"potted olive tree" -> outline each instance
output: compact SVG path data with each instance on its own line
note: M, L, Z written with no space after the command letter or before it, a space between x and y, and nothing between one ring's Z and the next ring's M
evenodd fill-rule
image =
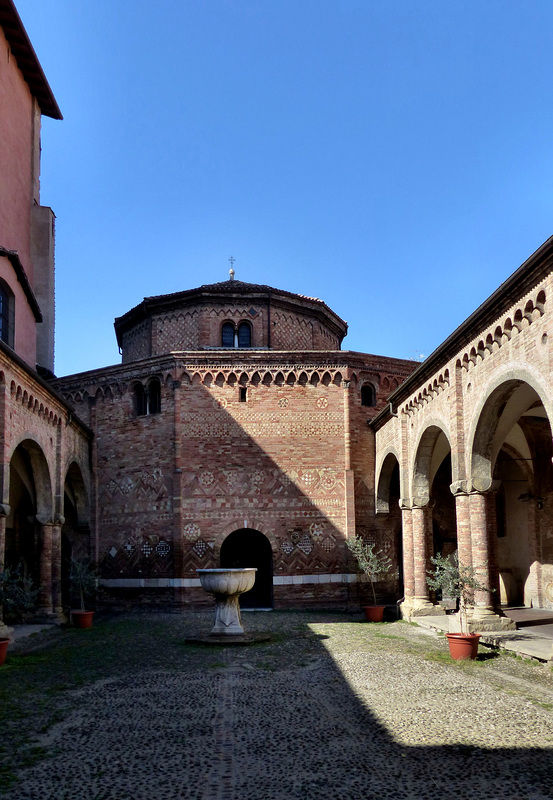
M70 578L72 599L78 595L80 608L71 610L71 617L75 627L83 629L92 627L94 611L85 610L85 598L93 596L96 588L97 574L93 564L89 559L76 559L72 558L71 563Z
M478 578L475 567L471 565L460 565L457 552L445 557L440 554L430 559L434 566L434 570L427 572L427 584L431 590L441 590L444 595L458 599L460 632L446 634L452 659L459 660L476 659L479 641L482 634L469 632L467 608L473 597L474 591L482 591L487 589Z
M375 552L376 545L364 541L362 537L356 536L347 540L347 546L357 561L360 571L367 576L371 586L373 596L374 604L363 608L365 614L366 620L375 622L382 621L385 606L377 604L375 584L378 578L382 578L392 570L392 560L381 551Z

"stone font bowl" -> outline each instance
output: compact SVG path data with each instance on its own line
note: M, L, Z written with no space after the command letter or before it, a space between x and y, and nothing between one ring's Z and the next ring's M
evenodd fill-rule
M250 590L254 586L256 572L256 568L221 568L213 569L197 570L203 589L209 593L216 595L225 595L230 596L242 594Z

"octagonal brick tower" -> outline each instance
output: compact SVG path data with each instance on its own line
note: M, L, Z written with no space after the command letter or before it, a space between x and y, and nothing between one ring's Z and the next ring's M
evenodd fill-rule
M321 300L269 287L230 279L226 281L172 294L144 298L143 302L115 320L115 328L124 363L177 351L204 350L233 348L261 350L306 351L339 350L348 325Z

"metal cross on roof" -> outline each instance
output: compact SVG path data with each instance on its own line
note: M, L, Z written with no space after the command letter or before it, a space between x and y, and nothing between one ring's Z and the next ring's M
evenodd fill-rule
M230 280L234 280L235 271L234 270L233 266L235 262L235 260L233 256L229 257L229 261L231 265L231 269L229 270Z

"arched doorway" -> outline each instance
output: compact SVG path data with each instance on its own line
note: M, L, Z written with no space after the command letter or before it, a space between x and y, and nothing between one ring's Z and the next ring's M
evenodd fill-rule
M384 460L378 477L376 505L376 514L381 515L386 515L386 520L383 524L389 540L392 544L392 549L389 553L398 571L398 583L396 589L397 596L401 597L404 593L403 546L403 539L402 520L400 506L400 471L398 459L394 453L388 453Z
M41 550L39 526L37 522L37 515L52 516L52 499L51 486L48 468L43 452L37 444L31 440L25 440L15 450L10 461L9 472L9 500L10 512L6 521L5 563L9 567L19 569L24 577L31 579L37 587L40 582L40 556Z
M523 380L509 379L498 385L488 396L480 412L475 429L472 451L472 482L478 491L490 492L488 506L493 586L500 591L498 599L505 605L543 606L552 607L553 581L545 571L553 558L553 550L547 534L551 527L553 500L553 452L551 424L538 390Z
M80 559L91 558L90 529L88 523L89 514L88 497L81 470L76 462L72 462L69 467L64 484L64 503L63 510L64 522L61 534L61 568L62 590L62 604L66 607L71 605L69 576L72 558Z
M265 535L254 529L239 529L228 535L222 544L220 558L221 567L254 567L258 569L254 586L251 590L240 597L240 604L242 608L273 608L273 560L271 544Z

